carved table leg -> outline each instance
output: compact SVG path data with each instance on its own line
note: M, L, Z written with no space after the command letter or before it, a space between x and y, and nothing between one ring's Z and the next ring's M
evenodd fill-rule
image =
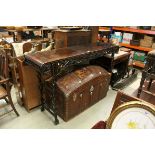
M42 76L42 73L40 72L38 72L38 78L40 86L39 84L39 86L41 97L41 111L44 111L45 110L44 105L45 104L44 97L44 80Z
M56 100L56 93L55 95L56 91L56 82L57 81L53 80L52 85L52 104L53 110L55 121L55 125L59 124L59 121L57 117L57 113Z
M53 76L52 83L51 82L52 90L52 95L51 93L52 97L52 100L51 101L53 113L54 114L55 122L54 121L55 125L59 124L59 121L57 115L56 99L56 80L57 70L57 66L58 65L54 64L50 67L52 68L51 72Z
M141 91L142 93L142 88L147 75L147 73L148 72L144 71L142 73L141 83L140 81L140 87L138 89L137 97L140 97Z

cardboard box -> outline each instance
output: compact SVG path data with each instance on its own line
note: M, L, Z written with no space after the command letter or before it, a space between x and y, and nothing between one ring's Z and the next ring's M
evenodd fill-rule
M122 42L128 44L130 44L130 40L132 40L133 36L133 34L129 33L124 33Z
M140 42L140 46L147 47L149 48L152 47L153 41L141 39Z
M140 61L144 62L144 61L146 57L145 53L143 52L136 52L135 50L133 57L134 60Z
M155 43L152 44L152 49L155 49Z
M0 32L0 38L3 38L4 36L4 38L9 36L8 32Z
M152 25L151 30L155 31L155 26L153 26Z
M144 38L144 40L149 41L153 41L153 37L145 35Z

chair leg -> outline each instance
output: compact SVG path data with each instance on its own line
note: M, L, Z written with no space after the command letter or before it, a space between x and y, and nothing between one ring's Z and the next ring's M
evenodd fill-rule
M150 79L147 89L147 90L151 90L150 89L153 79Z
M17 116L19 116L19 114L14 106L12 99L10 94L8 94L8 97L10 104Z
M147 72L143 71L142 73L142 77L140 83L140 87L139 85L137 96L139 98L142 91L142 88L147 75Z
M6 103L9 104L9 102L7 98L5 98Z

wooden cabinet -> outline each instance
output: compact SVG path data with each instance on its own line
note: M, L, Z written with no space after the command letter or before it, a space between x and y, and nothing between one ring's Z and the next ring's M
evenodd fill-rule
M35 107L39 106L40 104L40 97L39 82L37 76L37 72L30 66L24 64L24 58L22 57L18 58L17 59L18 68L19 72L19 76L20 90L24 107L29 111L30 110Z
M86 45L90 43L91 43L91 31L89 30L59 30L55 31L54 40L55 38L55 47L56 49L59 48L71 46L78 45Z

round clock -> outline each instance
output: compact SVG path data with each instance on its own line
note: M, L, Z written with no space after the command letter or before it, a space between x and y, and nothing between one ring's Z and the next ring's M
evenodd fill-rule
M145 102L135 101L130 101L132 102L128 102L121 105L115 109L109 118L107 122L107 128L114 129L148 129L155 128L155 106L149 103Z

